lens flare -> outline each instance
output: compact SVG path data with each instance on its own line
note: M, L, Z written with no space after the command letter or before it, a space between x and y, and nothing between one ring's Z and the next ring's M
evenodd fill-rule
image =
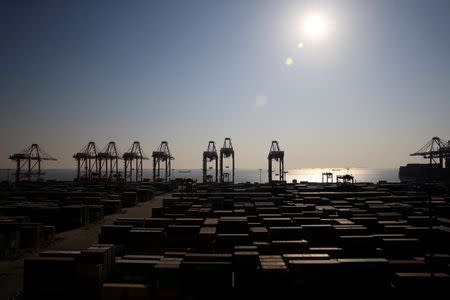
M290 66L294 63L294 61L292 57L287 57L285 61L285 65Z

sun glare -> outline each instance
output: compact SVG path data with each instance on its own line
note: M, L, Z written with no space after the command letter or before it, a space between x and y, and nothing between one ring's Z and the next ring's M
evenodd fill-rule
M327 30L327 23L325 19L322 16L318 15L311 15L307 17L306 17L303 23L303 31L305 35L310 37L313 38L317 38L325 34Z

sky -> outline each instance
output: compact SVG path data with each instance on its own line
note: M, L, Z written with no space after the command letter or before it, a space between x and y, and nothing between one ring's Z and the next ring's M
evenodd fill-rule
M261 0L211 1L45 1L0 1L0 168L14 168L9 155L20 151L31 143L37 143L59 160L45 165L49 168L75 168L72 156L91 140L101 149L112 139L124 153L136 139L149 157L163 140L168 141L174 159L173 168L201 168L201 156L211 139L221 146L225 137L231 137L236 154L236 168L265 168L271 141L277 139L285 153L285 168L316 167L359 167L396 168L404 163L422 161L408 156L434 136L450 139L450 1L381 0L377 1L267 1ZM303 29L304 21L311 16L319 16L326 25L326 31L319 36L308 36ZM150 169L150 161L143 165Z

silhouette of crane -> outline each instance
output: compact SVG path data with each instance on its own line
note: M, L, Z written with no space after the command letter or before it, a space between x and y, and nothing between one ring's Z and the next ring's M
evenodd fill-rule
M326 182L327 183L331 182L332 184L333 182L333 173L329 172L323 172L322 175L322 183Z
M203 152L203 182L206 183L211 181L218 182L218 156L216 148L215 143L214 141L209 141L208 145L207 150ZM215 178L210 180L207 180L210 178L207 173L208 171L208 163L215 161Z
M232 175L231 182L234 183L235 177L235 153L233 148L232 143L230 138L225 138L223 146L220 150L220 182L223 183L225 182L225 178L227 178L227 182L229 182L229 176L230 174L228 172L224 173L223 166L223 162L224 158L230 158L231 156L232 164ZM228 168L228 166L225 167Z
M164 181L166 182L170 180L171 174L171 160L174 159L170 152L169 146L167 141L162 141L158 149L152 153L153 161L153 180L154 182L158 181L162 181L161 174L161 163L165 163L164 168L165 171L164 176Z
M342 175L337 175L336 178L336 183L338 183L342 182L344 184L354 184L354 176L350 174L346 174Z
M143 160L148 160L148 158L143 151L139 142L135 141L127 152L124 153L122 157L124 161L124 176L125 182L133 182L133 175L135 182L139 182L143 180ZM133 161L135 164L135 168L133 173Z
M41 175L45 174L41 171L41 161L55 161L57 160L47 153L37 144L32 144L20 152L9 156L9 159L16 162L16 182L23 180L31 181L34 176L38 181L41 180Z
M426 159L430 159L429 160L430 165L437 164L442 168L447 168L448 164L448 159L450 156L450 141L446 142L438 137L434 137L417 151L409 155L414 156L421 156Z
M120 176L119 173L119 162L118 164L119 159L122 159L122 155L116 146L115 142L111 141L97 154L99 169L98 170L100 179L108 181L118 180Z
M272 141L271 147L269 151L268 158L268 175L269 183L272 183L273 179L272 174L273 161L279 162L279 169L278 171L279 181L284 181L285 179L284 164L284 151L281 151L279 145L278 141Z
M95 142L91 141L86 145L77 153L72 156L77 162L77 180L80 181L82 180L91 181L97 178L99 174L98 169L98 163L97 158L98 151Z

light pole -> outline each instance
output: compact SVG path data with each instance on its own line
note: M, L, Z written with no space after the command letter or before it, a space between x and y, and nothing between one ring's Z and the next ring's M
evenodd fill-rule
M260 167L259 172L259 178L260 176L259 182L261 185L262 181L262 170Z

